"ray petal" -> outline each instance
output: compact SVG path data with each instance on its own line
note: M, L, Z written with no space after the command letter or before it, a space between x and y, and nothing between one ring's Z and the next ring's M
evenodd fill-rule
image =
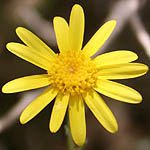
M59 93L56 98L53 108L51 115L49 127L51 132L55 133L56 132L58 131L64 119L68 104L69 100L69 94L61 95L63 94Z
M104 95L109 97L123 102L137 104L135 103L140 103L142 101L142 97L140 93L133 89L127 86L123 85L122 84L107 80L103 80L101 79L97 81L95 90Z
M148 67L146 65L139 63L126 63L124 64L120 64L108 65L100 67L99 75L99 79L126 79L138 77L143 75L148 71Z
M34 75L23 77L10 81L3 86L2 88L2 92L5 93L13 93L25 91L33 89L39 88L50 85L51 84L49 80L49 76L46 74L42 74L40 75Z
M38 51L39 51L48 57L52 59L54 56L55 58L55 54L51 48L50 48L41 40L34 34L30 31L22 27L18 27L16 30L16 32L18 36L27 46L37 50Z
M85 114L85 110L83 101L81 96L77 95L79 96L72 96L69 101L69 113L70 127L72 135L73 138L76 144L80 146L84 144L86 137L86 131Z
M119 51L115 51L102 54L93 59L93 60L97 66L98 67L100 67L106 65L119 64L124 63L128 63L134 61L138 58L137 54L133 52L125 50L117 50Z
M75 4L72 9L70 17L69 28L69 38L70 46L71 50L76 51L81 50L83 41L84 33L84 12L81 6L77 4Z
M97 119L103 126L105 129L112 133L113 133L117 132L118 128L118 125L116 120L113 114L102 98L101 98L99 94L93 90L92 90L86 94L83 94L83 95L85 102L91 111Z
M68 38L69 34L69 30L68 23L67 24L66 20L61 17L55 17L53 21L55 31L56 37L57 42L58 46L60 52L64 52L70 50L69 43L69 36Z
M28 105L22 113L20 117L20 120L21 124L25 124L26 123L32 119L46 107L56 96L58 92L59 91L54 90L53 87L50 87L48 88L39 96L33 101Z
M45 55L44 55L38 51L32 48L30 48L22 44L11 42L12 43L8 43L6 46L9 51L21 58L41 68L47 70L49 69L49 67L51 59L50 60L45 57Z
M91 57L92 56L98 51L109 37L113 31L116 25L116 21L114 20L112 20L107 22L102 26L98 29L98 30L88 42L84 47L83 50L83 52L85 52L87 56Z

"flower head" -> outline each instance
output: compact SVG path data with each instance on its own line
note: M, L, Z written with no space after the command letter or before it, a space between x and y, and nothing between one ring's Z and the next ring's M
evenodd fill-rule
M76 144L80 145L84 144L86 137L86 132L85 109L84 104L86 104L100 123L102 124L105 129L112 133L116 132L118 128L117 122L113 114L104 101L98 93L102 94L117 100L129 103L139 103L142 101L142 97L136 90L121 84L115 82L110 80L133 78L144 75L148 69L146 65L139 63L131 63L139 57L135 53L125 50L116 51L103 54L92 59L91 56L95 54L97 50L101 47L108 38L114 29L116 24L115 20L106 22L94 35L84 47L82 48L84 33L84 13L82 7L76 4L73 7L71 12L69 24L61 17L55 17L53 22L58 46L60 53L56 54L44 43L36 36L25 28L19 27L15 30L19 37L26 45L12 42L7 44L7 49L11 52L25 60L47 71L45 74L35 75L24 77L10 81L3 86L2 91L5 93L13 93L49 86L44 92L25 108L20 117L20 122L24 124L31 120L34 117L56 97L51 116L49 127L51 132L57 132L63 121L67 109L68 107L70 124L72 136Z

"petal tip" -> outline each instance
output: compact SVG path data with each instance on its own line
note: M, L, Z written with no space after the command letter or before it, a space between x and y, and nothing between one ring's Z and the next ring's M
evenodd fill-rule
M19 120L21 124L25 124L26 122L22 115L22 113Z
M135 52L129 51L132 55L133 56L134 55L136 61L138 58L138 56Z
M77 4L75 4L74 3L73 8L82 8L81 5Z
M20 44L19 43L11 42L10 42L6 44L6 48L10 51L16 46Z
M58 16L55 16L53 19L53 24L56 20L57 21L58 18L62 18Z
M9 51L11 44L11 42L6 44L6 47Z
M7 93L6 84L2 87L2 93Z
M50 132L52 133L56 133L57 131L55 128L49 127Z
M145 66L145 71L147 72L145 72L146 74L149 70L149 68L146 64Z
M19 38L21 34L22 36L22 33L27 32L29 31L25 28L23 27L17 27L16 29L16 33Z
M115 20L109 20L111 21L107 21L113 25L111 26L114 26L115 27L117 23L117 21Z
M85 142L85 139L77 139L75 140L74 138L74 142L79 146L83 146Z
M18 33L19 32L24 29L26 28L21 27L17 27L16 30L17 35Z
M117 122L116 122L113 127L109 130L108 129L109 132L114 134L114 133L118 132L118 126Z
M118 128L116 130L115 128L112 132L111 130L111 133L114 134L118 132Z
M6 83L2 88L2 93L12 93L10 89L10 87L8 83L10 82Z
M16 34L18 35L20 31L22 28L23 27L17 27L16 30Z
M25 111L23 111L20 116L19 120L21 124L25 124L29 121L30 121L27 115L26 113L25 115Z
M81 13L83 13L83 9L79 4L75 4L74 6L73 4L72 11L78 12L77 11Z
M51 133L55 133L59 130L51 123L49 125L49 129Z
M118 22L115 20L110 20L115 24Z
M141 94L139 94L139 99L134 103L137 104L138 104L142 102L143 100L143 98Z

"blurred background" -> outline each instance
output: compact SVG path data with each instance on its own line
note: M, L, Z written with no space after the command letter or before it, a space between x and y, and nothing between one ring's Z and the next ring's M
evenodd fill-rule
M23 76L43 73L43 70L17 57L6 50L6 44L11 41L17 42L21 42L15 33L15 27L22 26L30 30L37 35L51 47L56 52L58 52L52 23L54 16L61 16L68 20L72 6L76 3L80 4L84 8L86 21L84 45L105 21L113 19L117 20L117 26L112 35L102 48L98 51L97 55L106 52L117 50L130 50L136 52L139 57L138 62L150 65L150 0L93 0L89 1L77 0L0 0L0 66L1 64L0 83L1 87L10 80ZM141 93L143 97L143 103L136 105L128 104L113 100L103 96L109 106L116 117L119 125L119 131L115 134L108 133L98 122L88 109L86 109L87 133L87 141L85 147L86 150L144 150L150 150L150 77L148 72L148 74L136 79L122 80L117 82L123 83L132 87ZM21 125L19 122L19 116L23 109L36 97L40 94L43 89L39 89L15 94L0 94L0 150L59 150L67 150L65 128L64 128L66 120L64 124L56 134L49 133L48 125L53 103L51 103L37 116L31 121L25 125Z

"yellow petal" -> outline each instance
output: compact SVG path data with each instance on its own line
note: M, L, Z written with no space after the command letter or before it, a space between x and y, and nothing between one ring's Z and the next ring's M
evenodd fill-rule
M83 101L81 96L77 95L79 96L72 96L69 101L69 113L70 127L73 139L75 143L79 146L83 145L85 141L86 137L86 129L85 114L85 110Z
M119 64L124 63L128 63L134 61L138 58L137 54L133 52L125 50L120 50L116 51L110 52L103 54L102 54L93 59L93 60L98 68L99 67L106 65Z
M40 88L45 86L50 85L49 76L47 74L43 74L41 75L36 75L28 76L20 78L10 81L3 86L2 88L2 92L5 93L13 93L25 91L33 89Z
M44 54L41 53L35 49L27 47L27 46L17 43L16 43L10 42L12 43L8 43L6 46L9 51L21 58L41 68L47 70L49 69L50 62L51 61L47 59Z
M94 55L102 46L104 43L109 37L113 31L116 25L116 21L114 20L106 22L103 26L102 25L99 29L88 42L83 49L83 50L86 54L86 55L90 57Z
M93 88L97 91L104 95L112 98L123 102L137 104L135 103L140 103L142 100L142 96L135 90L129 87L112 81L106 80L98 80L96 84L96 88Z
M68 38L69 34L69 29L68 24L65 19L64 19L60 17L55 17L53 21L55 33L56 34L56 38L58 46L60 52L64 52L70 50L69 43L69 36Z
M21 124L25 124L26 123L32 119L43 109L54 99L58 92L57 91L52 88L54 87L50 87L48 88L38 97L28 105L22 113L20 117L20 120Z
M49 127L51 132L55 132L54 133L58 131L64 119L68 104L69 100L69 94L61 95L63 94L59 93L56 98L53 108L51 115Z
M83 41L84 33L84 23L85 25L84 18L84 12L81 6L77 4L75 4L72 9L70 17L69 28L69 38L70 46L71 50L76 51L81 50Z
M148 67L146 65L139 63L125 63L127 64L122 64L108 65L100 67L99 75L99 79L125 79L138 77L143 75L148 71Z
M91 91L85 94L83 94L83 96L85 100L85 102L91 111L97 119L103 126L106 129L110 132L113 133L117 132L118 128L117 122L113 114L104 101L100 96L98 93L93 90L91 90Z
M47 55L46 56L51 58L55 57L55 53L42 41L35 35L30 31L22 27L18 27L16 30L16 32L18 36L26 45L43 53L43 55Z

